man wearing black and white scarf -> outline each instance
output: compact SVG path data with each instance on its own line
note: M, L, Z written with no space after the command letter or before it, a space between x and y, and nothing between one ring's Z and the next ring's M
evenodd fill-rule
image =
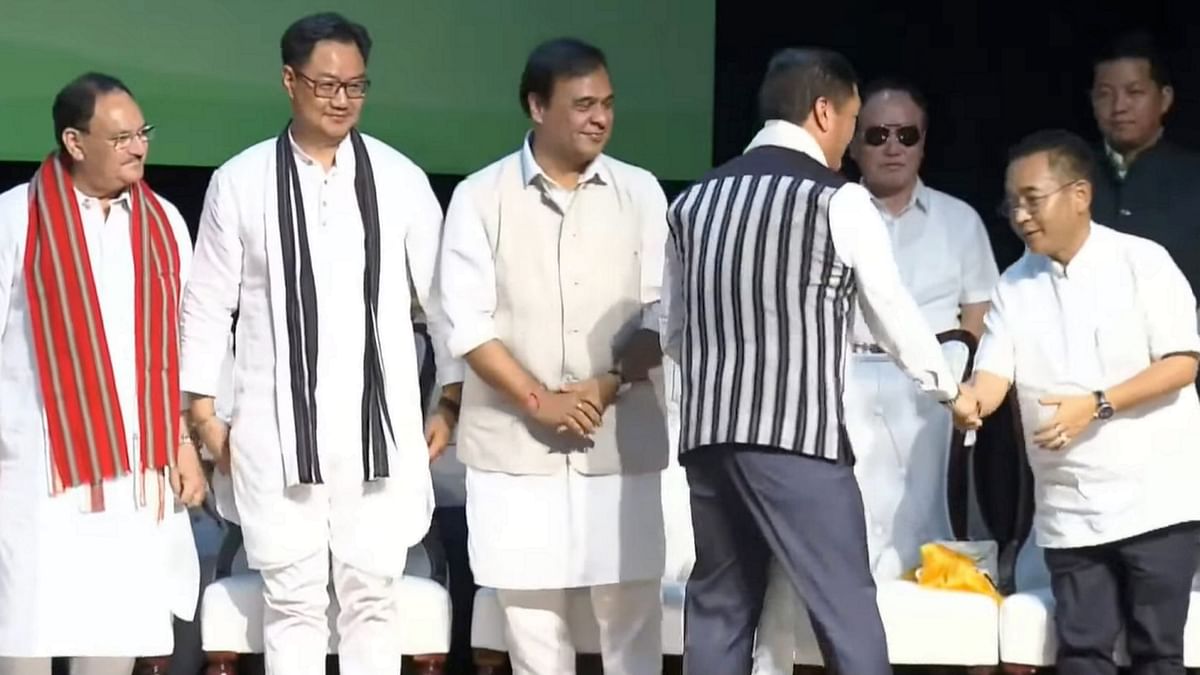
M410 285L429 316L435 344L441 344L436 300L430 297L442 216L425 174L402 154L355 129L370 84L365 70L371 42L364 28L335 14L319 14L296 21L282 36L283 81L294 116L278 137L250 147L217 170L210 185L199 230L195 268L183 300L181 338L182 384L194 396L190 418L195 432L231 473L250 566L261 571L264 583L264 638L268 673L324 673L330 576L339 602L339 656L343 673L397 673L401 665L392 585L402 572L407 548L421 539L428 527L433 504L427 459L445 441L442 435L426 446L410 313ZM237 312L232 419L228 428L212 412L233 312ZM437 366L444 382L457 381L454 363L442 362Z

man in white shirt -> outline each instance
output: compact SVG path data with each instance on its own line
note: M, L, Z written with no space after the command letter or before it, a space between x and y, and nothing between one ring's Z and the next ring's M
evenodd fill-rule
M850 154L862 171L862 182L884 221L903 285L913 296L930 328L937 334L964 329L979 338L990 295L999 274L982 219L969 204L926 185L919 176L928 128L927 101L915 85L897 80L880 80L867 85L862 92L863 104ZM847 370L846 400L847 426L855 451L855 473L863 492L870 566L876 580L896 579L920 564L920 547L927 542L953 537L945 503L946 458L953 428L949 412L914 385L911 379L879 345L859 309L851 336L853 347ZM756 654L756 674L791 672L794 637L794 600L781 569L773 565L771 587L764 610Z
M450 325L449 350L467 361L457 439L458 458L465 464L471 563L477 584L497 589L515 675L568 675L576 668L567 619L570 605L589 600L598 626L604 671L612 675L647 675L661 673L661 577L665 566L660 474L667 465L668 443L664 416L647 372L659 362L658 330L666 199L653 174L603 154L613 125L613 93L603 52L575 39L556 39L538 46L529 56L520 84L520 100L533 126L519 150L466 178L457 188L447 212L441 262L441 291Z
M189 268L192 247L186 224L174 206L150 189L142 178L153 129L125 85L111 76L90 72L69 83L54 99L53 116L58 149L45 160L30 182L0 195L0 675L51 675L51 657L70 657L74 675L129 675L136 657L170 655L173 649L172 615L192 621L200 576L187 508L201 503L207 490L199 458L182 416L177 346L179 296Z
M429 526L433 500L423 428L411 312L410 283L435 332L440 325L431 293L440 233L440 209L424 173L404 155L355 128L370 84L365 70L371 44L366 29L333 13L300 18L282 35L283 83L294 118L277 138L254 145L218 168L211 180L199 229L194 274L187 287L182 310L182 377L184 389L196 395L190 411L194 427L225 468L230 467L249 565L261 572L264 584L264 640L267 671L275 674L323 673L329 634L327 615L330 579L340 608L336 623L340 669L348 675L395 673L401 669L394 587L403 570L407 549L422 538ZM229 427L214 414L213 405L235 309L234 397ZM453 382L453 364L441 363L442 376Z
M999 407L1010 386L1016 388L1035 486L1037 543L1044 548L1056 604L1057 672L1066 675L1116 675L1112 657L1118 632L1124 627L1133 674L1183 675L1183 631L1188 612L1192 577L1196 570L1200 494L1195 487L1200 465L1195 439L1200 431L1200 407L1194 387L1200 344L1194 313L1195 299L1187 281L1164 248L1148 240L1118 232L1090 220L1092 162L1087 144L1069 132L1049 131L1028 136L1012 152L1006 178L1007 208L1014 229L1027 245L1026 255L1004 272L992 298L973 383L984 417Z
M975 401L960 391L926 322L902 283L884 224L865 187L848 183L836 172L855 129L859 103L855 72L843 56L821 49L788 49L773 58L760 91L761 114L767 121L743 155L716 169L675 199L669 213L667 352L682 368L681 463L688 473L697 557L686 590L685 673L731 675L750 672L755 629L763 604L770 561L778 559L794 589L806 599L827 663L839 672L872 675L892 672L868 563L862 499L853 471L854 454L842 397L851 321L857 297L875 335L928 396L952 406L963 419L975 415Z

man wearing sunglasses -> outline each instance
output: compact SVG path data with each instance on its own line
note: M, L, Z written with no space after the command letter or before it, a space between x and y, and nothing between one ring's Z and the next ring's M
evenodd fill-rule
M926 99L914 85L896 80L877 82L865 88L863 109L851 154L862 172L862 180L886 225L904 285L916 301L934 333L963 329L980 337L991 291L1000 276L982 219L968 203L926 185L920 178L928 119ZM896 579L920 563L920 545L952 535L944 506L945 456L950 441L951 419L943 407L929 401L881 349L864 320L857 320L853 333L854 353L848 367L847 407L857 455L856 474L863 485L872 568L877 579Z
M291 103L292 118L277 137L248 148L214 172L199 227L195 268L182 304L182 387L195 395L190 411L193 428L231 477L249 565L261 571L264 588L264 647L268 673L324 674L331 578L340 609L337 619L341 672L393 674L401 670L394 583L402 573L407 552L428 530L433 503L428 461L430 450L424 439L411 310L413 294L425 310L435 337L442 325L431 295L442 213L423 171L399 152L356 129L370 83L366 70L371 41L365 28L334 13L306 16L289 27L282 37L282 83ZM216 417L213 405L235 310L237 315L233 377L236 384L230 425ZM453 364L442 361L437 369L446 382L454 379Z

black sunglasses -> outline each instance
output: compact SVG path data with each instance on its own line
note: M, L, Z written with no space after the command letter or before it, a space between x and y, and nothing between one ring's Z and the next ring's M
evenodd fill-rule
M864 142L870 146L876 147L884 145L889 139L894 131L898 141L907 148L914 146L921 141L921 132L918 126L909 125L896 128L881 126L874 126L866 129L863 135Z

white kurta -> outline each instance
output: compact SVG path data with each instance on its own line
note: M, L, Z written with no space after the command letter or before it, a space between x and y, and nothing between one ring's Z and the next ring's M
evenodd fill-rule
M318 452L325 484L287 487L284 472L285 452L294 460L295 446L283 447L278 401L276 322L271 308L283 298L283 289L271 287L268 230L279 230L275 208L274 138L247 149L213 173L196 242L195 270L185 292L182 314L181 351L183 389L202 395L217 395L233 310L238 309L231 434L233 488L251 567L265 569L297 562L328 548L338 560L371 573L393 577L403 569L407 549L427 532L433 505L411 325L409 274L421 305L435 311L437 303L430 297L441 225L441 211L424 173L401 153L365 135L377 187L381 242L379 329L387 399L396 441L389 449L390 477L367 483L363 474L361 419L364 329L363 270L363 229L354 187L355 163L351 140L345 139L329 173L293 145L303 196L318 306L317 413ZM439 372L453 379L453 364L438 361ZM438 336L437 314L431 310L430 327Z
M23 263L28 223L27 186L22 185L0 196L0 657L165 655L173 652L172 613L189 620L193 617L200 576L188 513L167 494L167 518L158 523L156 507L137 507L134 475L104 483L105 511L89 513L89 487L74 488L52 498L44 410L31 340ZM126 430L131 466L138 465L134 305L134 274L127 198L113 201L106 219L98 202L76 192ZM159 196L178 241L182 276L186 279L192 252L187 226L175 207ZM156 480L147 480L147 505L157 505Z

